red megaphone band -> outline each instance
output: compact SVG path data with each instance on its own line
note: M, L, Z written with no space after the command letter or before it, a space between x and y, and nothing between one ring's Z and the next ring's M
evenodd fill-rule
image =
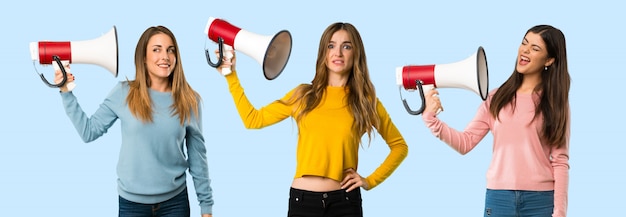
M417 89L416 81L418 80L422 81L422 85L435 84L434 71L435 65L413 65L409 66L404 66L402 70L402 79L403 85L405 89Z
M39 42L38 44L39 52L39 56L40 64L50 64L54 61L53 57L54 55L58 56L62 60L71 60L71 42Z
M208 32L208 37L215 42L218 42L218 37L222 37L222 40L223 38L225 44L232 46L234 46L234 41L236 36L239 32L241 29L221 19L214 19L210 25Z

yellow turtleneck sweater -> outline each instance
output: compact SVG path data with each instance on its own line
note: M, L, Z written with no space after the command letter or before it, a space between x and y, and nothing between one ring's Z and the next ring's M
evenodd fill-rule
M344 170L350 168L357 170L358 164L358 151L360 139L364 135L355 135L352 131L353 117L346 103L347 92L344 87L332 87L328 86L320 104L297 123L298 131L297 161L295 178L307 175L326 177L339 181L343 180ZM257 110L250 102L246 96L235 71L226 76L231 93L240 116L246 128L251 129L259 129L276 123L294 115L295 105L286 105L277 100ZM366 177L366 181L371 189L383 182L400 164L408 154L408 146L383 106L381 102L377 100L377 112L380 123L377 131L387 143L391 151L384 161L370 176ZM293 94L295 89L283 96L282 101L287 102Z

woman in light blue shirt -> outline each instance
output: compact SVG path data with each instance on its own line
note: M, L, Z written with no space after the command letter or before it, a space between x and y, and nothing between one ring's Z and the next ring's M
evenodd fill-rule
M67 85L60 87L61 95L66 112L84 142L90 142L105 134L118 118L121 122L122 142L117 168L119 201L119 216L190 216L189 202L187 193L186 174L187 168L192 178L203 217L212 216L213 199L210 184L202 126L201 97L190 87L185 78L176 39L168 28L161 26L154 26L148 28L140 37L135 50L135 59L136 75L135 80L122 81L118 83L93 115L89 118L81 108L72 92L68 90ZM55 82L59 83L63 78L59 69L55 73ZM73 73L67 73L67 84L74 80Z

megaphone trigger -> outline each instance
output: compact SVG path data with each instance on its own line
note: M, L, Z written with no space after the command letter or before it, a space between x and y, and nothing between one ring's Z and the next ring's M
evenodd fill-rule
M38 74L43 82L48 86L52 88L59 87L63 85L65 83L66 79L66 75L64 71L63 72L63 80L57 84L53 84L49 82L48 81L43 74L43 73L38 72Z
M207 61L207 62L211 67L216 68L220 65L222 64L222 58L217 58L217 63L213 63L210 58L211 52L207 49L205 49L205 53ZM222 37L218 37L218 43L217 41L219 56L222 57L223 55L223 50L224 42Z
M408 113L412 115L418 115L422 113L425 109L425 103L426 105L424 94L423 80L417 80L415 81L421 100L421 104L420 109L416 111L411 109L406 100L407 99L402 99L403 103L404 106Z
M59 70L61 71L63 76L63 80L56 85L54 86L58 87L62 87L67 83L66 88L67 86L68 91L72 91L76 86L75 82L73 81L67 82L68 78L67 76L69 72L69 65L70 61L68 60L60 60L59 56L55 56L53 57L54 61L52 63L54 70Z
M54 84L49 82L42 73L38 73L43 82L49 86L49 87L56 88L61 87L66 84L67 78L67 72L64 68L58 66L64 64L60 59L58 56L54 55L55 56L52 56L53 60L51 63L53 66L55 71L57 70L61 70L61 71L63 78L60 82Z

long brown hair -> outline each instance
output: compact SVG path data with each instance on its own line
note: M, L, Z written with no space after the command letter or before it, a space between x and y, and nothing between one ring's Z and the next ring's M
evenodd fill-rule
M135 80L128 81L130 89L126 101L132 114L137 118L145 122L153 122L152 109L152 103L150 98L148 89L150 85L149 73L145 64L148 42L151 37L157 34L166 34L171 38L175 47L176 63L172 72L169 76L169 84L171 88L174 102L171 106L172 112L172 116L179 115L181 125L192 116L192 112L197 115L199 108L198 103L201 99L199 94L193 90L187 82L185 77L176 39L172 32L167 28L163 26L152 26L145 30L141 36L136 46L134 62L135 62L136 74Z
M533 93L541 92L539 102L536 106L535 113L535 118L542 114L544 119L542 129L543 136L552 146L561 147L566 144L567 128L569 124L569 103L570 77L567 66L566 45L564 34L560 30L549 25L538 25L529 29L526 33L532 32L540 35L545 43L549 58L554 58L554 63L541 73L541 83L534 88ZM514 70L511 76L501 85L493 96L489 110L492 115L497 118L501 109L509 103L513 103L516 97L516 91L521 86L524 75Z
M358 30L350 23L336 22L327 27L323 33L319 42L318 55L316 65L316 73L311 84L304 84L298 87L289 103L300 102L297 112L294 116L296 120L300 120L319 105L328 85L329 79L329 73L326 60L326 56L329 51L328 46L334 33L340 30L346 30L353 45L353 66L346 85L348 92L347 102L350 110L354 117L354 121L352 129L355 134L355 138L360 142L361 135L366 132L370 141L372 136L373 128L378 126L379 122L376 109L377 100L376 96L375 89L370 79L363 42Z

